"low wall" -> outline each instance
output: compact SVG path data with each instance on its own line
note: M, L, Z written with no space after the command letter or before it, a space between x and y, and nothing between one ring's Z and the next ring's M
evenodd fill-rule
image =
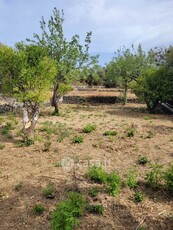
M119 97L115 96L92 96L88 97L76 96L63 96L63 103L68 104L72 104L89 103L99 103L108 104L121 103L122 101L123 100ZM127 102L136 103L137 103L137 99L133 98L135 99L128 99Z

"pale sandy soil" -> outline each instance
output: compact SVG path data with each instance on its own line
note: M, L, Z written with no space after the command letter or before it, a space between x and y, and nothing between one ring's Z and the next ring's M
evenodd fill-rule
M36 135L38 141L33 145L28 147L16 147L16 144L21 138L18 133L21 127L20 114L15 116L9 114L5 115L0 115L1 124L0 131L2 131L6 122L9 121L16 123L10 139L0 133L0 143L6 145L0 152L0 230L33 230L50 229L50 213L60 201L66 197L67 191L76 186L86 195L93 184L84 177L88 169L88 164L102 162L105 169L109 172L115 170L119 171L122 178L125 178L125 174L131 170L136 170L140 184L139 188L144 195L144 202L136 204L133 200L134 191L125 186L117 197L111 197L104 193L100 193L95 203L103 204L105 210L103 216L86 214L81 221L81 225L77 229L89 230L94 229L111 230L115 229L122 230L135 230L140 224L148 229L162 229L169 230L173 229L173 198L163 189L153 190L146 187L144 180L145 173L149 169L149 165L143 167L137 163L139 155L145 156L153 163L158 163L163 164L166 168L169 163L173 162L173 120L172 116L162 115L149 115L146 111L144 105L130 104L124 107L120 105L117 104L113 105L61 105L61 116L57 117L50 115L52 108L41 109L41 114L37 128ZM41 123L48 120L54 123L61 123L63 128L70 131L68 136L61 143L57 141L60 134L58 129L56 134L48 135L38 130L42 126ZM56 188L55 199L49 200L44 198L42 191L45 185L51 181ZM46 209L43 215L37 216L32 213L32 208L35 203L40 203L44 205ZM93 123L97 126L96 130L89 134L82 133L83 127L89 123ZM76 135L83 135L85 141L80 144L72 144L72 138ZM103 136L103 133L107 130L116 130L118 134L112 138ZM60 166L58 162L65 162L68 158L74 165L65 168ZM133 138L127 138L127 131L132 128L136 130ZM43 151L45 141L51 141L51 146L48 152ZM17 192L14 187L21 183L21 189Z

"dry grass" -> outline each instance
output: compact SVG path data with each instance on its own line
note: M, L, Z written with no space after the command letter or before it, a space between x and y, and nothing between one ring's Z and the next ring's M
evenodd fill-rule
M146 229L160 229L171 230L173 225L173 199L163 190L159 190L153 191L145 186L143 176L149 166L143 166L138 164L138 159L140 155L145 156L152 162L167 165L173 161L173 117L165 115L148 115L143 105L129 104L124 107L115 103L115 105L61 105L61 116L51 116L51 108L41 109L41 115L36 133L37 140L34 146L16 148L16 144L21 138L18 134L21 127L20 120L20 115L15 116L18 123L14 122L14 129L11 130L12 139L0 134L1 142L5 147L0 150L0 214L1 218L0 229L10 230L27 229L42 229L46 230L50 229L50 212L55 208L56 204L66 196L67 191L77 186L82 192L86 193L90 189L92 185L84 176L88 169L89 164L102 162L105 169L109 172L116 170L120 172L121 178L130 170L136 170L140 181L140 189L144 195L144 201L137 205L133 200L134 191L126 187L122 189L120 195L114 198L108 196L105 192L98 194L97 203L104 205L105 212L103 216L95 216L91 214L87 214L82 221L81 225L78 229L96 229L109 230L118 229L122 230L127 229L138 229L138 226L146 226ZM44 121L51 121L57 128L57 134L47 134L39 129ZM55 198L51 200L46 199L43 195L43 188L49 183L53 183L55 188ZM40 203L45 207L45 212L39 216L35 216L32 211L34 205ZM88 124L96 124L97 129L89 134L83 133L83 127ZM83 143L77 144L71 143L75 135L84 137ZM104 136L103 133L107 130L117 130L117 136ZM2 130L6 122L13 118L9 115L0 115L5 118L1 124L0 130ZM56 141L64 130L69 132L61 142ZM74 167L62 167L60 164L66 162L69 158ZM51 144L49 151L44 151L44 143L49 140ZM127 133L129 129L135 130L134 137L127 137ZM20 189L16 192L15 187L21 183ZM144 119L147 115L150 119Z

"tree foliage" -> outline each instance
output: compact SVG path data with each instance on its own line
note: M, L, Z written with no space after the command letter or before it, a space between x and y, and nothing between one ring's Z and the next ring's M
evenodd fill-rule
M156 66L145 70L140 78L138 78L135 85L134 86L134 90L137 96L142 100L146 102L148 110L152 113L154 113L156 109L159 102L162 102L173 101L173 87L172 89L173 81L173 47L169 47L169 49L166 49L164 55L164 62L162 58L162 64L157 67Z
M149 62L149 58L148 57L142 49L142 47L139 43L137 50L136 51L133 45L132 46L130 50L125 47L119 49L115 52L115 56L112 61L108 64L107 69L107 76L110 81L110 84L114 84L121 83L124 89L124 104L126 103L127 97L127 92L129 83L135 80L140 76L142 72L147 66Z
M55 108L55 112L59 113L58 106L58 102L59 96L58 98L59 83L68 83L75 79L76 76L81 76L75 74L77 70L87 69L91 65L96 63L98 56L90 56L89 53L92 32L88 32L86 36L84 46L81 45L79 35L74 35L68 42L64 34L63 28L64 18L64 13L62 9L62 11L56 10L58 9L54 7L53 14L50 18L47 23L43 17L40 23L40 26L42 31L42 35L34 34L34 40L28 39L26 40L30 42L46 48L49 56L56 62L57 67L58 71L55 79L53 96L52 99L52 104Z
M24 138L27 139L30 135L33 136L33 131L37 121L38 117L38 113L39 103L43 101L47 98L48 92L53 81L57 71L56 66L53 60L48 57L44 48L34 45L25 45L20 42L17 46L17 50L15 50L6 46L2 46L0 49L0 71L1 81L3 93L17 98L19 101L23 102L24 118ZM31 117L29 120L28 113L30 111Z

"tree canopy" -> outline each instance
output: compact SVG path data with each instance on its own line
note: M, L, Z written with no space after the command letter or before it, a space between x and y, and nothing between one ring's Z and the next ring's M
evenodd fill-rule
M42 35L34 34L34 39L27 39L28 42L38 45L47 49L48 54L56 63L58 72L55 79L54 90L52 100L52 104L55 108L55 113L59 113L58 106L58 91L60 83L68 83L76 78L76 76L81 76L75 74L75 71L80 69L82 72L82 69L86 69L91 65L96 64L98 56L90 56L89 53L92 32L88 32L85 39L85 44L81 46L79 35L74 35L69 42L67 40L63 30L64 14L63 10L61 11L54 7L53 14L47 22L45 20L43 16L40 25L42 31Z

